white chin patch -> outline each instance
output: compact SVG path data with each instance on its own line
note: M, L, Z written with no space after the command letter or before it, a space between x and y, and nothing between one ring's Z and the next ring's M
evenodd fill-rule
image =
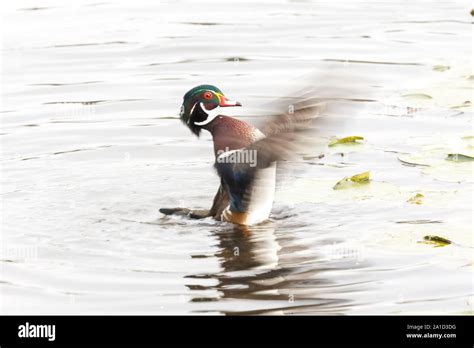
M207 110L202 102L199 104L201 108L208 116L205 121L199 122L194 122L195 125L199 126L203 126L208 124L214 120L220 113L220 106L218 106L215 108L211 110Z

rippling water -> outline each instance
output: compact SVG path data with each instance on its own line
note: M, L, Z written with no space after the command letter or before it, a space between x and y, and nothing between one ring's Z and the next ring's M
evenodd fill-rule
M447 161L447 154L456 153L472 156L474 134L472 130L472 18L464 1L277 1L269 3L161 1L83 2L76 4L44 0L16 2L3 8L1 141L2 149L2 206L0 270L1 312L7 314L30 313L272 314L342 314L473 313L473 280L472 161ZM177 217L163 217L157 210L164 206L208 207L219 182L212 169L213 157L211 139L207 134L198 141L177 119L182 96L193 85L211 82L245 105L239 116L254 122L260 120L273 102L311 81L321 86L338 83L342 94L326 96L339 98L345 122L334 121L321 126L320 145L282 171L272 218L262 225L243 228L210 220L192 221ZM331 189L341 178L370 170L371 183L342 190ZM364 136L363 144L326 146L332 136L341 137L350 135ZM426 235L437 235L453 242L443 247L425 242ZM417 193L424 195L419 205L406 202Z

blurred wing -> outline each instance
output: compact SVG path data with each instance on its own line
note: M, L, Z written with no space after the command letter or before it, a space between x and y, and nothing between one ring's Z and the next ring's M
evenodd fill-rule
M288 112L273 116L262 126L262 132L267 136L249 145L245 150L255 152L257 160L257 168L261 169L270 166L273 162L291 159L300 152L304 152L311 148L315 135L315 130L317 126L317 120L322 117L326 104L314 98L312 98L290 104Z

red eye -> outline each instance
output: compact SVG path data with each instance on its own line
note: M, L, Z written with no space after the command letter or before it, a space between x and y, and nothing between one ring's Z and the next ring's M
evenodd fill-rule
M203 95L204 99L209 100L213 97L212 96L211 92L205 92Z

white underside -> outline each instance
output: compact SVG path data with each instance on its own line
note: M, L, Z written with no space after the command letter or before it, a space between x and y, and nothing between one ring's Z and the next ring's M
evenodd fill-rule
M245 221L241 221L242 224L249 225L257 224L267 220L271 212L275 194L276 176L276 161L272 165L264 169L258 169L252 186L252 192L250 192L250 203L247 210ZM255 128L253 135L253 141L256 141L266 137L259 129ZM226 152L218 157L224 158L235 152L244 150L242 149L238 150L234 150ZM228 206L225 210L222 215L231 215L230 206Z
M250 192L250 201L246 214L245 220L241 222L242 224L249 225L257 224L267 220L271 212L275 194L276 170L276 163L274 162L271 166L257 171L252 187L252 192ZM230 206L228 206L223 214L224 215L231 215Z
M255 179L253 186L252 184L253 189L251 193L251 198L248 210L247 220L245 224L250 225L259 223L265 221L270 216L275 194L276 170L276 165L275 161L272 165L264 169L258 170Z

